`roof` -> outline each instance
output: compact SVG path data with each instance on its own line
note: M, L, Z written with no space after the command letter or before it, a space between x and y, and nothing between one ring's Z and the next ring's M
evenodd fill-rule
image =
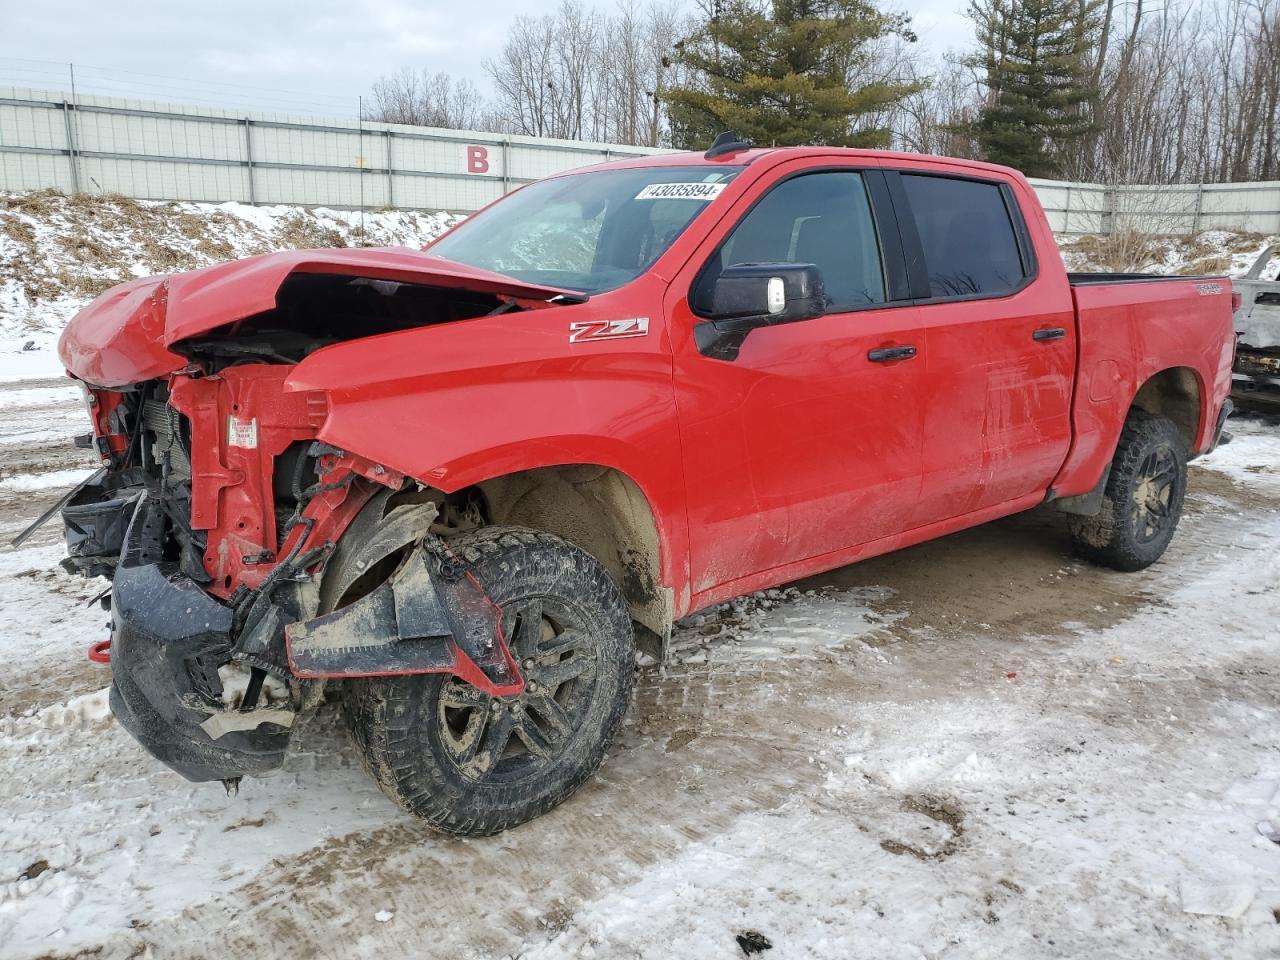
M964 167L983 172L1020 175L1016 170L1000 165L960 158L878 149L817 146L753 148L734 153L724 154L708 160L701 151L676 152L629 158L573 169L556 176L604 168L617 169L682 166L748 165L767 156L773 160L835 157L893 162L897 160L926 161Z

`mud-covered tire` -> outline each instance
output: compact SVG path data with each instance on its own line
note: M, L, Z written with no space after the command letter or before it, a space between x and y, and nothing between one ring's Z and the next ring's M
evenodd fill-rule
M1093 562L1125 572L1141 570L1158 560L1169 546L1181 516L1187 485L1187 445L1179 429L1168 419L1134 409L1124 425L1104 492L1101 511L1095 516L1072 516L1070 523L1072 538L1080 555Z
M343 693L344 709L357 751L369 773L389 797L439 831L462 836L492 835L537 817L567 799L597 771L629 705L634 673L634 635L626 604L616 584L595 559L557 536L517 528L491 527L458 537L449 544L501 609L509 645L533 687L518 704L513 698L494 700L447 674L347 680ZM493 748L507 723L510 743L493 758ZM545 745L557 736L554 753ZM535 659L529 651L548 651Z

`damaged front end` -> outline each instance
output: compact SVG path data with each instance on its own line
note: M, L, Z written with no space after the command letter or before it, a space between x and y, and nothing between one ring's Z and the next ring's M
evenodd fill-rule
M392 505L395 493L387 488L368 497L339 550L330 541L291 553L257 589L245 591L232 601L220 601L163 558L166 521L161 503L144 493L138 498L112 584L112 713L150 753L190 780L228 780L269 772L282 764L296 720L318 702L325 678L410 673L451 672L495 696L519 692L523 686L515 663L501 638L500 614L430 528L438 510L433 502ZM262 701L265 680L271 676L287 682L285 701ZM228 696L228 675L248 669L248 687ZM396 571L384 581L389 564Z
M103 298L74 321L61 347L69 371L86 385L94 446L104 467L62 503L70 571L110 578L112 712L148 751L190 780L232 780L280 767L293 729L320 701L327 678L449 672L495 697L522 691L521 672L502 639L501 614L444 539L484 521L476 504L428 490L393 469L329 445L320 438L330 409L327 391L291 388L286 382L299 359L330 342L407 327L427 314L445 322L518 307L499 290L468 291L457 278L438 289L407 283L405 275L377 281L305 270L278 278L272 308L219 327L228 314L208 312L201 324L185 323L186 339L176 338L171 320L175 291L183 290L189 317L212 284L227 280L214 269L207 281L149 282ZM130 377L129 356L144 356L147 362Z

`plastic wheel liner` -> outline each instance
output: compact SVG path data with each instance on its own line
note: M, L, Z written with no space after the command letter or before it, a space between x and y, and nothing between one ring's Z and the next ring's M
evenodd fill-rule
M369 498L331 552L317 558L299 557L292 571L261 587L252 601L237 608L221 603L171 564L158 563L162 508L155 500L142 495L130 523L113 586L111 709L124 727L152 754L190 780L233 782L245 774L263 774L282 765L296 714L305 702L317 703L322 684L306 682L312 678L449 672L494 696L523 691L523 678L501 635L501 614L477 582L429 529L437 511L433 503L389 505L393 492L385 489ZM224 704L218 668L234 661L291 680L293 709L255 707L256 692L240 710ZM303 570L315 568L328 555L319 584ZM365 585L391 569L384 582Z
M288 665L294 676L309 678L429 673L452 673L494 697L519 693L524 689L518 666L502 638L500 610L488 598L477 580L429 528L438 513L434 503L404 504L387 508L390 491L376 495L352 524L340 542L320 587L319 610L332 611L285 628ZM374 577L380 566L394 564L394 571L386 580L339 609L334 609L353 591L358 594L362 578Z

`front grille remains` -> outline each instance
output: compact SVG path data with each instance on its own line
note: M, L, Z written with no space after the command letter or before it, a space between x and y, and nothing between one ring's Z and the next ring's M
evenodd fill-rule
M142 414L143 428L152 435L152 457L156 464L174 480L190 482L191 468L189 457L183 446L180 433L181 415L163 400L149 399L143 403Z

